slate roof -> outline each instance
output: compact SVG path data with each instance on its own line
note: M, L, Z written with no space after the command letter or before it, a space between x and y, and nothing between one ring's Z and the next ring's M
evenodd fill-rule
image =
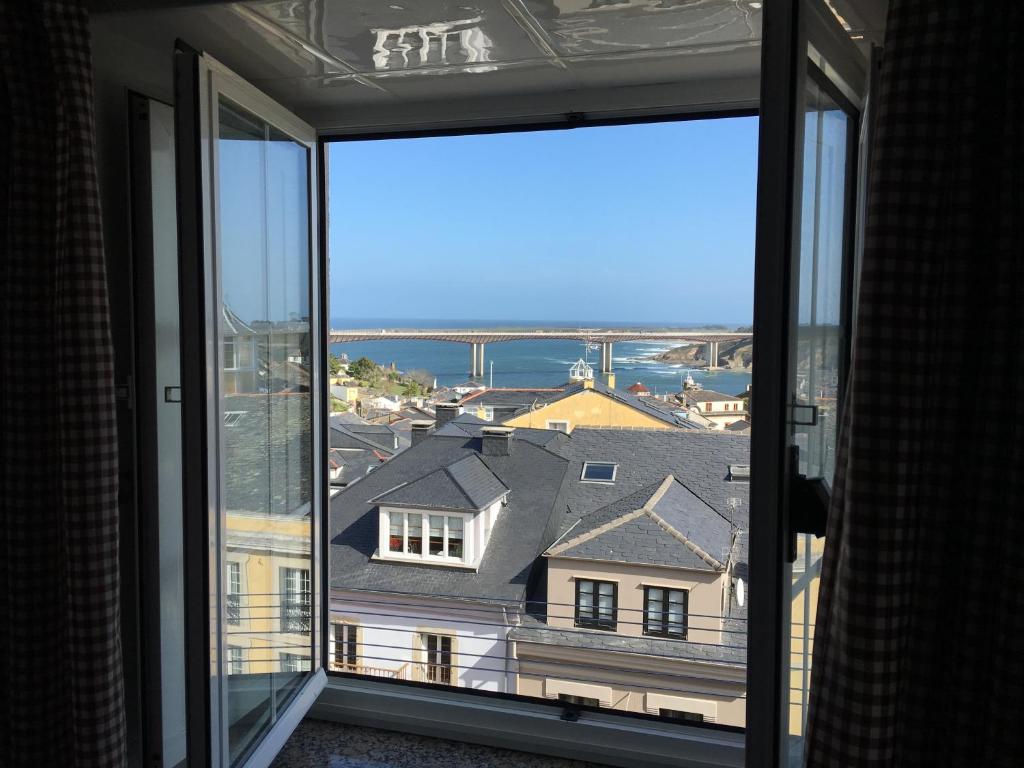
M470 454L446 467L440 468L422 477L376 497L372 500L379 504L471 511L483 510L510 490L490 471L479 456Z
M353 430L353 426L359 425L344 425L333 423L330 430L330 448L337 448L373 450L375 449L390 455L394 453L393 443L384 444L375 433L363 434Z
M711 402L732 401L741 400L742 398L734 395L730 395L707 389L691 390L679 393L682 396L693 403Z
M350 447L334 441L342 439L340 434L347 434L390 454L396 453L396 433L390 426L381 424L370 424L357 417L358 421L352 420L347 413L331 415L331 447ZM335 430L339 430L338 435Z
M537 404L550 402L564 396L565 387L558 388L512 389L493 388L469 393L458 402L464 406L509 407L522 408Z
M732 524L669 474L663 481L646 486L639 491L585 516L554 546L548 550L548 555L620 562L669 566L701 570L723 571L732 545Z
M472 598L487 602L522 601L551 533L549 526L556 510L565 509L564 482L568 460L533 442L531 433L545 433L549 431L516 429L509 456L481 455L481 438L464 435L443 436L436 432L376 469L359 482L341 491L330 501L331 584L336 588L382 592ZM493 527L489 543L477 571L415 563L397 563L372 560L378 545L379 510L374 498L461 461L468 456L481 463L503 486L512 490Z
M734 432L749 432L751 428L750 422L741 419L726 426L725 429Z
M568 511L560 533L581 517L671 475L714 509L745 530L748 526L749 483L728 481L729 464L749 465L749 437L715 430L660 430L638 431L578 427L554 450L571 461L570 473L575 480L581 477L583 462L612 462L618 465L614 483L573 482L567 495Z
M225 512L287 516L308 514L312 490L311 411L310 394L264 394L232 395L224 397L224 410L242 414L224 427L224 479L223 500Z
M481 438L483 428L496 426L493 423L467 413L456 417L434 432L434 434L444 437L466 437ZM525 440L537 445L546 446L560 441L564 433L554 430L517 428L514 434L518 440Z

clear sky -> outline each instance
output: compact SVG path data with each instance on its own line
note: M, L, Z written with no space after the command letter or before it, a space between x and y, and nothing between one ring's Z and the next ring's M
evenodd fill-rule
M469 136L341 142L329 145L331 318L376 318L582 321L750 324L752 317L757 131L756 117Z

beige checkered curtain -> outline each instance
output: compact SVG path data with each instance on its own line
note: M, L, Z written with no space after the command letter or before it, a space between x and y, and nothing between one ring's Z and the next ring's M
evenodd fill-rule
M2 454L0 495L0 766L50 767L120 766L126 762L119 619L116 433L112 355L94 152L91 66L87 15L76 3L3 0L0 4L0 311L0 450Z
M823 567L815 640L806 754L808 766L1023 766L1024 762L1024 132L1022 126L1024 11L1020 3L893 0L890 9L871 160L859 320Z

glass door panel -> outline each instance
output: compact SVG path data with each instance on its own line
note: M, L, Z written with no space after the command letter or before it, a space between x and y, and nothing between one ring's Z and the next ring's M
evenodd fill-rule
M211 59L195 54L197 118L203 168L198 185L202 200L201 280L184 280L183 285L203 285L203 322L189 342L205 362L203 440L209 456L204 487L209 581L209 751L214 765L265 764L313 699L309 692L324 680L316 651L320 595L316 587L319 572L318 533L322 500L319 424L321 374L316 351L321 344L318 260L312 214L316 193L313 131Z
M220 290L221 403L223 414L223 542L220 553L234 580L226 584L233 612L226 623L226 719L232 764L258 739L310 671L312 646L311 600L312 408L310 377L310 284L309 149L221 96L217 153Z

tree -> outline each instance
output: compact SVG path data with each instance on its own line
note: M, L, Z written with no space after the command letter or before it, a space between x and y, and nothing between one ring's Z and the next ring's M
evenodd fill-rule
M406 372L406 378L418 383L424 393L428 392L433 387L434 377L429 371L422 369L415 369Z
M349 365L349 374L355 378L368 383L372 386L379 378L379 367L374 361L364 356Z
M405 383L401 394L406 397L416 397L422 395L423 393L421 386L417 381L411 380Z
M340 374L342 367L341 360L331 352L328 359L328 366L330 375L335 376Z

